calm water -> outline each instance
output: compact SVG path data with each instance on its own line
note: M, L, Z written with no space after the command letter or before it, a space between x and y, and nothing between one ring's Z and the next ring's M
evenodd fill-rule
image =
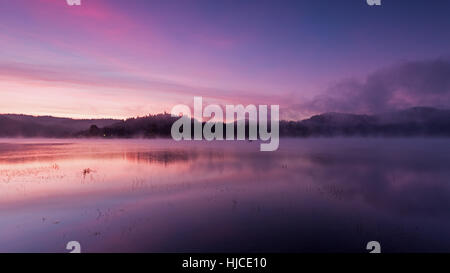
M65 252L66 243L73 240L81 242L83 252L331 252L365 252L366 242L374 240L380 241L383 252L450 251L450 140L396 139L322 139L300 140L282 139L278 152L259 152L259 144L254 142L204 143L192 142L176 143L170 140L126 140L98 141L62 140L5 140L0 140L0 252Z

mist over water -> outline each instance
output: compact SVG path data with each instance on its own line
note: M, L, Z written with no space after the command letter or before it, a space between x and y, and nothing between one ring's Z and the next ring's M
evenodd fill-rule
M75 240L81 243L83 252L287 252L365 252L366 243L373 240L380 241L383 252L450 251L450 167L450 140L442 139L281 139L279 151L266 153L259 152L259 142L175 142L171 140L24 140L0 139L0 252L65 252L67 242Z

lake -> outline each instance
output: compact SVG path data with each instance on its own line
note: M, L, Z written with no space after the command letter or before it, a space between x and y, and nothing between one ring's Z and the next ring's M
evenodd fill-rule
M0 139L0 252L68 252L65 245L70 241L79 241L83 252L368 252L365 245L370 241L380 241L382 252L450 252L450 139L356 139L281 139L279 151L273 152L259 152L259 143L243 141L223 142L177 142L170 140L106 140Z

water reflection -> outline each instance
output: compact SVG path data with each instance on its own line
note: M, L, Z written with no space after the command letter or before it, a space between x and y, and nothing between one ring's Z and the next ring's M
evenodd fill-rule
M195 158L198 154L194 151L174 150L155 150L143 152L139 151L128 151L123 147L104 147L104 145L100 148L84 142L82 145L73 143L28 144L13 144L9 143L5 144L0 143L0 163L7 164L21 164L35 162L66 160L96 159L101 160L118 159L123 159L137 163L145 163L150 164L157 163L161 163L165 165L179 161L188 161Z
M278 152L258 153L257 143L176 143L168 140L126 141L86 141L30 143L13 142L0 144L0 251L43 251L64 252L67 240L81 241L84 251L130 252L231 251L292 251L296 252L365 251L365 244L372 240L381 241L383 251L450 251L450 222L447 216L450 207L449 170L450 148L448 140L398 139L324 139L296 140L284 139Z

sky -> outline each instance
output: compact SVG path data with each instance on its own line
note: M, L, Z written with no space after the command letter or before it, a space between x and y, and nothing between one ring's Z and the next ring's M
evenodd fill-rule
M68 6L65 0L0 0L0 113L15 113L80 118L125 118L170 111L173 106L180 103L192 105L194 96L202 96L205 104L256 104L280 105L280 116L284 119L300 119L324 112L374 113L416 106L450 107L450 1L444 0L382 0L382 6L368 6L365 0L298 0L294 1L234 0L82 0L82 6Z

